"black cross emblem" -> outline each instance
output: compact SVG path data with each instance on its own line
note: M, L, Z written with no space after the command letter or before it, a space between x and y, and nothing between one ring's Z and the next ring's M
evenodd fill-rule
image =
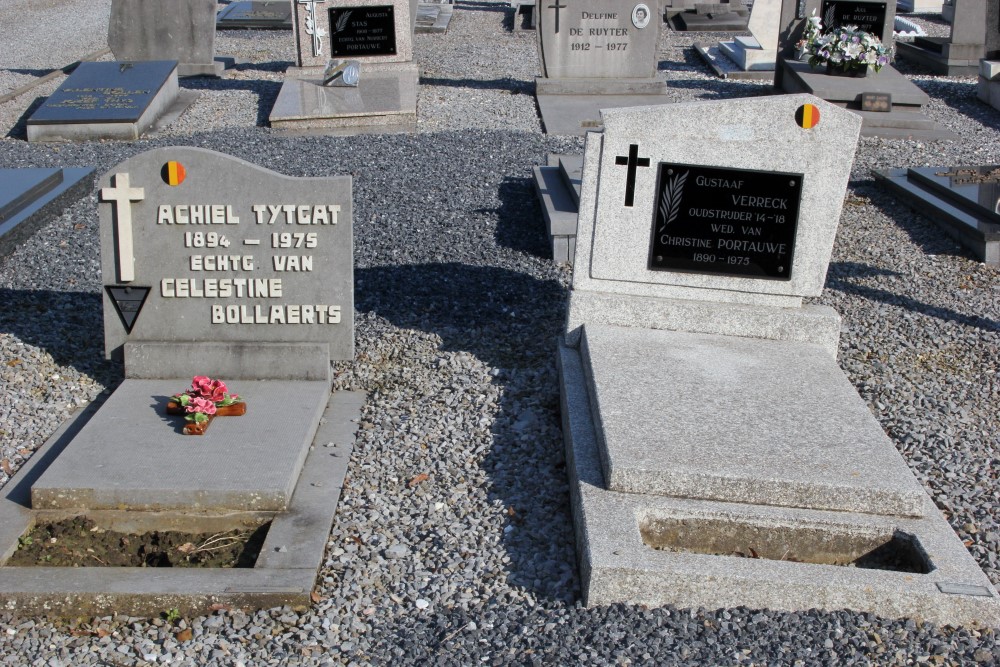
M628 156L616 156L616 165L624 166L628 166L626 185L624 206L629 207L633 207L635 189L636 167L650 167L650 158L638 158L638 144L631 144L629 150Z
M560 9L568 7L564 4L559 4L559 0L555 0L555 4L547 6L551 8L555 9L555 33L558 34L559 32L559 23Z

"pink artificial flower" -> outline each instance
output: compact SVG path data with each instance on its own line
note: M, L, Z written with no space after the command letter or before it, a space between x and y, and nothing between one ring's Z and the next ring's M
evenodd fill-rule
M213 381L208 376L195 376L192 380L192 393L200 396L204 396L206 391L211 385Z
M202 413L208 415L214 415L217 410L214 402L209 399L201 397L193 397L187 405L185 410L189 413Z
M220 402L225 400L227 388L224 382L220 380L214 380L209 387L202 392L202 396L203 396L214 402Z

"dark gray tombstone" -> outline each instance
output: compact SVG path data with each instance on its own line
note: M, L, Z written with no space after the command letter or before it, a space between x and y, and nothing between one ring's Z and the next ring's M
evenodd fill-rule
M892 45L895 10L895 2L890 3L880 0L823 0L820 13L823 23L824 30L851 25L876 36L886 45Z
M82 62L54 93L26 120L28 141L57 141L99 139L103 138L133 140L145 133L158 119L180 99L177 78L177 63L173 61L145 61L141 62ZM189 103L194 93L180 101Z
M83 196L89 189L92 183L90 176L94 170L90 168L29 168L25 169L0 169L0 256L7 255L28 238L43 224L57 215L71 202Z
M217 6L215 0L171 0L167 2L151 2L144 0L112 0L111 16L109 21L108 44L118 61L176 60L178 64L178 76L220 76L224 68L223 63L216 61L214 44Z
M291 6L287 0L239 0L228 5L217 15L216 27L220 29L242 28L261 29L292 29L292 17Z

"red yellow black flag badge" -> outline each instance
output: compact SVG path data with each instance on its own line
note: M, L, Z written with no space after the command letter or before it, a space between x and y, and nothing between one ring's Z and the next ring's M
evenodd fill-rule
M184 180L186 176L185 168L181 163L174 161L169 161L163 165L161 172L161 176L165 183L171 186L176 186L181 184Z
M814 104L805 104L796 109L795 117L797 124L804 129L809 129L817 125L820 120L820 111Z

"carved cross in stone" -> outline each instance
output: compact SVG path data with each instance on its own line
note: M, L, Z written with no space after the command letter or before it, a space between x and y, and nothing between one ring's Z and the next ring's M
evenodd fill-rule
M143 201L144 197L144 188L130 187L129 173L117 173L112 177L113 187L101 189L100 196L102 201L115 202L114 217L119 280L123 282L130 282L134 280L134 265L133 242L131 219L131 202Z
M616 156L616 165L628 167L627 172L624 206L632 208L634 201L635 183L637 167L650 167L650 160L648 157L644 158L638 158L638 144L631 144L629 150L628 156Z
M305 32L312 36L313 44L313 56L318 57L322 55L322 37L326 36L327 32L318 24L317 15L316 4L320 2L326 2L326 0L297 0L299 4L307 5L307 15L305 21Z
M559 25L560 27L559 19L560 21L560 10L568 6L564 4L559 4L559 0L555 0L554 4L548 6L548 8L553 8L555 11L555 16L554 31L557 35L560 30Z

